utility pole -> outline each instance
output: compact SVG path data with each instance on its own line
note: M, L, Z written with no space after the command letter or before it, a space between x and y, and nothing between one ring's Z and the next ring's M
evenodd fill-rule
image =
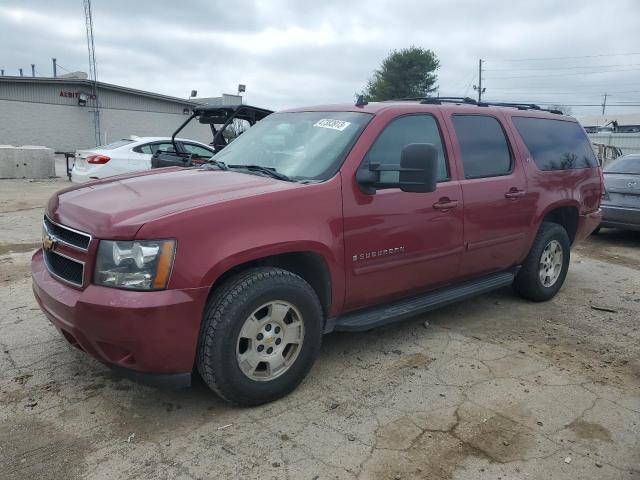
M482 99L482 95L486 90L487 89L482 87L482 66L483 60L479 59L478 80L478 85L474 85L472 89L477 90L478 94L478 103L480 103Z
M21 78L23 75L23 69L21 68L19 68L19 74Z
M603 117L605 115L606 103L608 95L606 92L603 97L602 109L602 113Z
M482 90L482 59L479 59L479 71L478 90L478 102L481 102Z
M57 69L56 58L52 58L53 70L53 77L56 78L57 76Z
M100 135L100 118L99 105L96 64L92 15L91 0L83 0L88 51L89 61L89 79L92 84L92 90L94 105L94 125L95 143L97 147L101 144Z
M32 76L33 77L35 77L36 76L35 71L35 64L31 64Z

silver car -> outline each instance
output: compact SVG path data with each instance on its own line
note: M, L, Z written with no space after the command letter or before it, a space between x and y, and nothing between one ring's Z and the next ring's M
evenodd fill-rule
M619 157L607 164L603 169L603 173L606 191L602 200L603 219L600 226L640 231L640 154L630 154Z

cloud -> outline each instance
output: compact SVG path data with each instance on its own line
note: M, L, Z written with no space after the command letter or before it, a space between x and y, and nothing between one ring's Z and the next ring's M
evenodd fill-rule
M98 74L101 81L182 97L196 88L201 96L216 96L223 92L234 93L238 82L247 84L246 102L277 109L308 104L350 102L390 50L416 45L434 50L442 62L438 75L441 95L474 95L478 58L486 59L483 85L488 99L506 101L520 100L572 104L599 104L603 93L611 91L610 103L640 103L639 67L640 55L599 56L541 61L528 59L640 52L640 35L635 24L640 16L640 3L634 0L614 0L607 2L540 0L535 2L383 0L303 2L276 0L224 2L203 0L188 2L111 0L93 3ZM4 0L0 10L1 68L14 75L21 66L28 73L32 62L40 74L51 75L51 56L68 70L88 70L83 8L80 1ZM573 107L574 113L598 113L599 107ZM640 107L611 107L627 111L639 111Z

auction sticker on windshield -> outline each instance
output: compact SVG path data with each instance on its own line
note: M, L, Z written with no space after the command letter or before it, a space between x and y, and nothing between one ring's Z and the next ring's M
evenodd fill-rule
M313 125L314 127L327 128L342 131L344 130L352 123L344 121L332 119L321 119Z

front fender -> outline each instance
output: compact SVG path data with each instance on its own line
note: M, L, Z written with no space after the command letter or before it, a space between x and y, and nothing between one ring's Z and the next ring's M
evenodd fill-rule
M329 273L331 284L331 314L341 308L344 295L344 277L341 258L337 258L333 251L328 246L318 242L306 240L290 241L267 244L246 250L236 252L221 259L208 270L202 280L202 285L212 285L225 273L237 267L254 261L289 253L313 253L318 255L323 259Z

